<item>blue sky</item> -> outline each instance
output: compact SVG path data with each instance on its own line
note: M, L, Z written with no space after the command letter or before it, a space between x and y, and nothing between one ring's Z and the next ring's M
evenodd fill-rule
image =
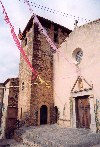
M79 21L78 25L82 25L88 22L85 21L81 19L84 18L85 18L92 21L96 19L100 18L100 0L55 0L30 0L31 3L31 1L37 3L37 5L42 5L48 7L57 11L63 12L69 14L68 17L64 17L61 13L54 14L37 8L33 6L32 7L34 11L36 14L44 17L49 19L66 27L70 29L73 29L74 27L74 17L70 16L70 14L74 16L81 18L79 20ZM0 82L4 82L7 78L16 77L18 76L19 66L19 59L20 53L15 44L10 33L9 26L5 23L3 19L4 17L2 13L2 9L0 5ZM18 34L18 30L20 27L22 31L23 31L26 25L32 14L31 15L29 11L27 5L24 4L22 0L19 3L19 0L2 0L2 4L3 3L5 7L9 17L11 21L14 26L16 34Z

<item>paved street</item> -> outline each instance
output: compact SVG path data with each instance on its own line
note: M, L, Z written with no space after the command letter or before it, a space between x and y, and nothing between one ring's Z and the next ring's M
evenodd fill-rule
M56 125L45 125L38 127L24 127L17 131L18 134L19 132L19 136L22 133L21 137L23 138L23 143L19 144L12 140L11 143L9 143L11 147L17 146L20 147L26 147L30 146L41 147L93 147L98 147L100 146L96 144L100 144L100 133L94 134L96 133L92 133L90 130L82 129L76 129L61 127L55 124Z

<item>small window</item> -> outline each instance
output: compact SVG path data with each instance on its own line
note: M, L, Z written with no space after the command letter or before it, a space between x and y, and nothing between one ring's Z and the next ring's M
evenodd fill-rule
M78 48L77 48L73 51L72 56L77 63L80 64L81 61L83 56L83 52L82 49Z
M15 99L17 99L17 94L15 94Z
M54 42L57 43L58 43L58 27L56 26L54 26Z
M58 43L58 34L54 33L54 42L57 43Z
M22 90L24 90L24 81L22 84Z
M82 59L83 53L82 51L78 51L76 54L76 60L79 64L80 63Z
M46 27L44 27L46 32L48 32L48 28Z
M21 110L20 119L22 119L22 107Z
M27 36L25 39L25 47L27 44Z

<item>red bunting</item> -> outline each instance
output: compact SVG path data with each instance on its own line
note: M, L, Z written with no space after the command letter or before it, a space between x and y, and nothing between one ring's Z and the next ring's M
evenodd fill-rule
M34 14L32 9L30 5L28 0L24 0L24 1L29 7L30 12L33 13L34 18L34 22L38 24L39 30L43 35L44 33L44 37L45 36L47 41L53 50L56 51L57 49L57 48L51 39L48 35L45 29L44 29L36 15L37 14Z
M8 25L9 23L10 30L11 28L11 33L14 41L16 45L20 51L24 59L29 66L32 71L34 75L34 79L33 77L34 80L37 76L37 73L33 67L32 66L32 65L29 60L27 56L24 51L24 50L21 45L18 39L13 26L12 25L8 16L4 6L0 0L0 3L3 9L4 19L5 20Z

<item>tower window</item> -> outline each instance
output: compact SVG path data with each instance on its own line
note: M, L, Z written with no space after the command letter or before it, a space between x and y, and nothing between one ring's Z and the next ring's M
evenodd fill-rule
M58 27L56 26L54 26L54 42L57 43L58 43Z
M24 81L22 84L22 90L24 90Z
M27 44L27 36L25 39L25 47Z
M22 119L22 107L21 110L20 119Z

